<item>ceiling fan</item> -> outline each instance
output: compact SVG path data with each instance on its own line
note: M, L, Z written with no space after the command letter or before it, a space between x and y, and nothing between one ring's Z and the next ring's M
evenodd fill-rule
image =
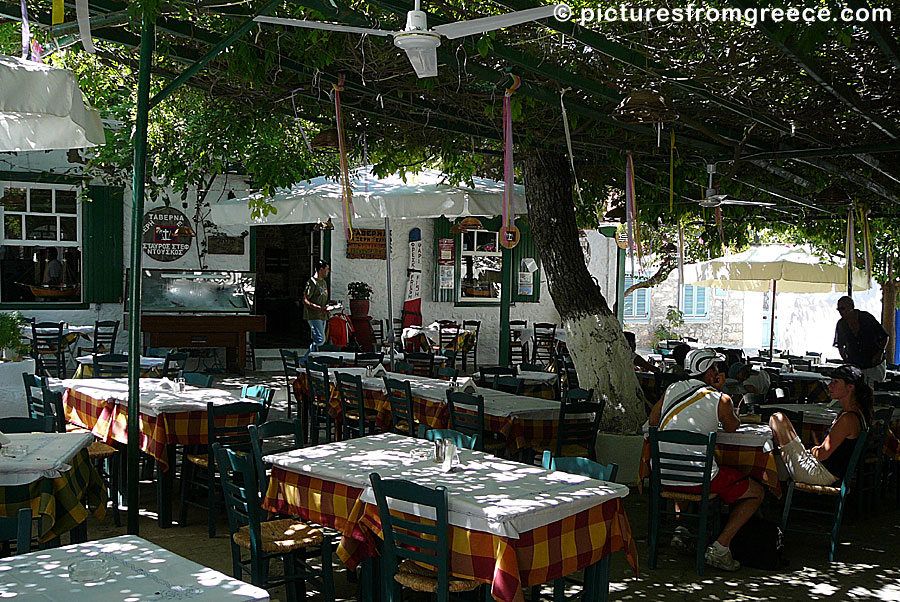
M512 26L548 17L554 14L555 5L544 6L471 20L455 22L428 28L426 13L420 10L420 0L415 0L415 8L407 13L406 28L402 31L394 31L323 22L264 16L254 17L256 22L323 30L384 36L393 36L395 46L405 51L410 62L419 78L437 76L437 58L436 49L441 43L441 36L451 39L477 34Z
M725 205L768 207L775 207L775 203L760 201L746 201L733 198L726 194L717 194L716 190L713 186L713 176L716 172L716 164L707 164L707 171L709 175L709 182L705 198L697 201L700 206L706 208L716 208Z

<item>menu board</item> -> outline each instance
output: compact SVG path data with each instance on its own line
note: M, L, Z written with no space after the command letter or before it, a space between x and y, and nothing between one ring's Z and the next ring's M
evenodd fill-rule
M347 246L347 258L352 259L386 259L386 235L384 229L372 229L354 228L352 240L348 241Z

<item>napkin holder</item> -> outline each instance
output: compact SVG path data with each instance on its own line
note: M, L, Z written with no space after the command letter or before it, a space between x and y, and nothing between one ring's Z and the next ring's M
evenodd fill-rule
M467 377L464 379L457 379L457 384L458 390L468 394L474 395L478 394L478 391L474 381L471 377Z
M1 432L0 433L0 447L1 449L3 445L8 445L11 441L6 435Z

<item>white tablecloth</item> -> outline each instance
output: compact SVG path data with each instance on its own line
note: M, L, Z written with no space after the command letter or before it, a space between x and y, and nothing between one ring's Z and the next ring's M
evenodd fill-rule
M546 385L551 386L555 385L558 379L557 375L555 373L539 371L528 371L518 370L517 375L515 375L527 385Z
M244 600L270 600L266 591L184 558L136 536L124 535L117 537L51 549L0 559L0 598L12 598L16 600L89 602L187 600L222 602ZM110 575L100 583L75 583L68 579L68 566L74 562L90 558L98 558L106 560Z
M774 449L774 445L772 432L768 424L741 424L738 428L736 432L725 432L719 429L716 440L719 443L729 445L738 445L748 447L762 447L764 452L768 452ZM646 421L643 426L643 433L646 439L649 433L649 425Z
M148 368L146 369L162 366L165 362L165 358L157 357L151 357L141 356L140 361L140 368ZM94 354L93 353L77 357L76 360L79 364L86 365L92 365L93 363ZM121 365L127 365L127 362L122 362Z
M56 478L71 468L70 463L77 453L91 444L94 440L93 434L87 433L11 433L6 435L11 441L6 447L8 451L12 445L28 447L24 455L16 457L7 457L0 448L0 486L12 486L28 484L42 478Z
M22 373L35 374L35 361L30 358L17 362L0 362L0 401L0 417L27 416L27 408Z
M544 469L498 458L481 452L460 450L460 465L448 473L442 472L438 464L410 455L415 450L432 447L430 442L388 433L302 449L264 457L264 461L287 470L363 489L362 500L373 505L375 500L369 484L369 473L376 472L386 479L396 478L409 480L428 487L444 486L448 491L448 519L450 524L469 529L515 538L528 531L563 519L612 499L625 497L628 493L627 486ZM401 511L417 514L419 509L411 505L398 503L391 506Z
M401 335L401 343L405 346L407 340L420 334L424 334L432 344L438 344L440 328L438 322L434 322L424 326L411 326L403 329ZM456 334L467 331L474 333L475 329L465 329L461 328L455 329L445 329L445 332Z
M221 405L240 401L240 392L209 388L202 388L187 386L185 392L175 392L170 388L174 383L167 379L141 378L140 383L141 390L140 411L145 415L156 416L162 413L171 413L193 411L206 411L208 402ZM126 378L116 378L114 379L69 379L51 382L51 387L57 389L70 389L96 399L104 399L111 403L126 405L128 398L128 387Z
M309 357L314 360L318 357L323 357L338 358L347 363L351 363L355 361L356 354L352 352L310 352ZM404 361L404 353L395 351L394 356L395 361ZM445 363L447 359L445 356L439 355L435 355L435 363ZM386 366L390 363L390 354L389 352L385 354L382 364Z
M88 336L92 335L94 331L94 325L86 326L74 326L68 325L63 328L63 337L71 333L76 333ZM30 325L26 325L21 328L22 335L29 339L32 337L32 330ZM54 332L56 329L45 328L37 329L41 334Z
M781 373L780 376L783 380L816 380L826 382L830 380L830 377L816 372L804 371L797 371L789 373Z

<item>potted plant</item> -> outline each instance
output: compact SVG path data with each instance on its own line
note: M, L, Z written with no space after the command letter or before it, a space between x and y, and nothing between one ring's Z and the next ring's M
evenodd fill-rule
M361 281L357 281L348 283L348 291L350 299L350 312L352 317L364 317L368 316L369 308L369 300L373 291L372 287L366 283Z
M0 349L3 349L3 355L4 359L18 360L29 351L29 345L22 340L22 328L28 324L27 320L17 312L0 313Z

